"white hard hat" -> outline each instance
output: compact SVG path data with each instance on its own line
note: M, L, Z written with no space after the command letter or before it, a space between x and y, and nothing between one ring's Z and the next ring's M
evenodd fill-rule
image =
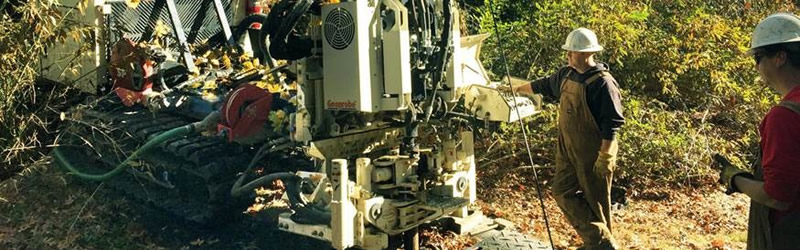
M578 28L570 32L564 44L561 48L568 51L581 52L598 52L603 50L603 46L599 45L598 40L596 34L592 31L586 28Z
M778 13L769 16L762 20L756 27L751 40L751 46L748 53L753 53L753 50L757 48L770 45L783 43L798 42L800 41L800 18L790 13Z

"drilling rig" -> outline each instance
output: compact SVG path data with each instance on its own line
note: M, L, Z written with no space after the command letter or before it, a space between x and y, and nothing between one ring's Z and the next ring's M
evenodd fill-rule
M458 233L467 233L486 226L486 219L476 206L476 169L474 141L478 130L502 122L513 122L538 112L540 99L514 96L497 90L479 59L482 43L489 35L462 35L460 11L452 0L282 0L272 4L266 15L248 1L224 0L189 1L173 0L141 1L135 8L122 1L94 1L93 10L81 17L97 25L94 53L81 60L96 67L79 78L106 95L70 112L66 118L114 130L103 134L85 128L74 133L97 145L113 140L115 149L86 154L103 162L92 171L114 170L101 174L88 174L68 162L80 147L60 146L56 157L78 176L107 181L117 188L193 222L214 223L240 207L253 190L280 180L285 186L284 198L292 210L278 216L277 229L329 242L333 248L386 249L399 239L416 247L419 225L444 218L452 220ZM55 57L71 47L56 48L44 62L54 62L42 74L64 82ZM170 32L160 38L160 46L145 46L142 42L155 40L161 24L169 24ZM199 55L224 50L224 56L208 60ZM147 185L149 193L139 191Z

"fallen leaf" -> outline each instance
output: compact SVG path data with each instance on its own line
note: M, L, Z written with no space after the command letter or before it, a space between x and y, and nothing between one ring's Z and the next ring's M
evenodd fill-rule
M725 242L723 240L719 239L716 239L711 242L712 247L719 248L721 248L725 246Z
M157 38L166 36L170 32L170 28L163 22L164 21L158 20L153 30L153 36Z
M128 8L132 8L133 9L137 8L141 0L126 0L125 2Z

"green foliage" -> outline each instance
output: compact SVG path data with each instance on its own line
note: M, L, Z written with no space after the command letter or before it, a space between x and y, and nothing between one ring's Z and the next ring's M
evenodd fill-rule
M619 177L639 181L651 180L675 183L695 183L713 180L714 172L708 167L711 152L724 152L741 164L750 159L758 141L756 126L765 113L779 98L759 83L752 59L743 53L749 48L750 33L759 20L774 12L797 10L792 1L645 1L583 1L573 0L539 1L486 0L480 8L480 31L501 37L501 45L495 36L488 40L482 54L486 66L498 76L504 74L502 54L506 57L511 74L533 79L551 74L566 64L565 54L560 48L569 31L579 27L586 27L595 31L606 50L597 55L598 60L609 64L622 89L627 122L618 137L621 142ZM554 125L538 122L533 133L556 134ZM537 150L548 150L552 156L552 140L537 140L548 143L533 143ZM495 22L500 33L495 33Z

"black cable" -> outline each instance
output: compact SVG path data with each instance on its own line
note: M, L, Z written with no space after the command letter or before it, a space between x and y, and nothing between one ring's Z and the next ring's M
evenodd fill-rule
M433 103L442 84L443 76L446 72L446 65L451 53L450 42L452 34L452 24L453 20L452 15L452 6L450 0L443 0L443 15L444 19L443 28L439 43L437 47L440 49L437 54L435 54L433 62L433 67L431 71L433 75L433 87L432 94L427 99L424 106L426 110L425 114L424 121L428 122L433 112Z
M282 0L273 7L268 16L267 22L269 27L267 30L269 36L270 44L268 52L273 59L296 60L313 55L312 54L313 41L309 38L298 35L294 29L303 16L310 10L313 4L313 0L302 0L296 1Z
M489 1L489 10L491 15L496 36L497 43L507 80L513 96L516 98L517 94L514 90L506 57L505 49L504 49L500 31L497 24L497 18L495 17L493 4L494 0ZM554 243L552 238L551 231L549 224L549 220L545 209L543 196L542 195L538 174L534 167L533 171L536 184L536 189L548 234L549 241L552 249L555 249ZM529 160L531 166L535 166L532 156L531 149L529 144L526 129L516 103L514 101L514 105L523 136Z

